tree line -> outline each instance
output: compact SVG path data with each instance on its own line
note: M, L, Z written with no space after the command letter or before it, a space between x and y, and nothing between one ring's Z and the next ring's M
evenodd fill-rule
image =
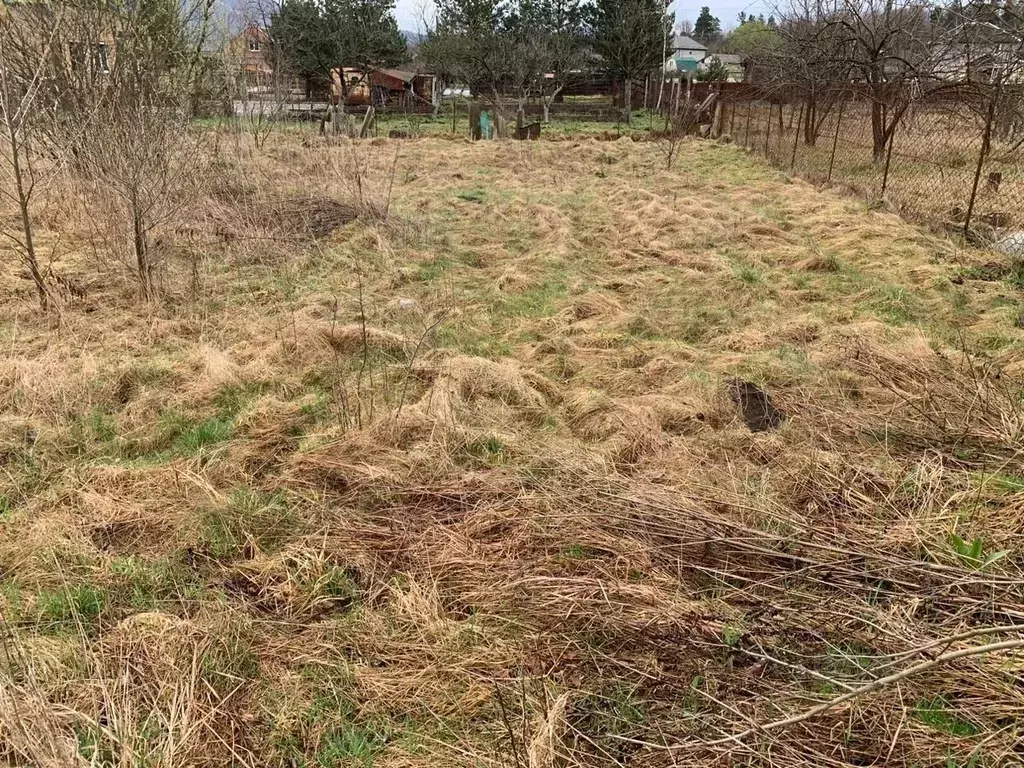
M673 19L664 0L439 0L417 54L423 67L435 75L443 86L468 86L474 93L500 101L503 96L512 96L521 109L531 96L541 100L546 121L551 106L569 85L599 72L622 81L628 114L633 83L660 69L671 50ZM407 57L390 0L286 0L269 13L270 50L274 63L308 79L328 80L335 69L349 67L362 73L400 65Z
M774 27L747 20L722 43L724 48L744 55L750 74L763 93L784 95L788 101L802 100L804 142L814 145L825 122L855 91L869 105L873 161L881 163L894 132L914 105L926 100L957 99L957 103L985 114L991 106L999 114L1021 116L1019 83L1024 82L1024 25L1021 12L1013 0L958 0L930 7L913 0L790 0Z

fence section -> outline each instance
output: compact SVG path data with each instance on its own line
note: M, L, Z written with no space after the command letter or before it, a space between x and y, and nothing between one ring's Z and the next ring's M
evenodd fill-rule
M728 133L733 141L765 156L775 165L794 172L814 182L840 184L871 201L884 200L912 218L994 240L1024 228L1024 125L1019 118L1021 94L1005 89L977 88L947 94L945 98L909 99L894 107L879 104L857 88L809 99L806 94L722 88L722 133Z

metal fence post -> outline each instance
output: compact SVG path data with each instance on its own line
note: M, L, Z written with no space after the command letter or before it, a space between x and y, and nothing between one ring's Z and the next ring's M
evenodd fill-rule
M845 98L840 103L833 143L831 151L828 173L826 181L829 182L831 181L834 165L835 158L845 104Z
M750 130L751 117L753 109L753 101L747 101L747 110L746 125L744 141L744 146L749 148L750 144L749 142Z
M795 167L795 163L799 139L800 137L801 126L804 118L804 104L801 102L795 133L791 158L791 172Z
M969 233L969 227L975 206L980 178L983 168L984 162L990 148L992 126L994 121L996 106L1001 86L1001 79L997 84L995 93L990 101L984 133L975 173L968 207L965 218L964 231L966 237Z

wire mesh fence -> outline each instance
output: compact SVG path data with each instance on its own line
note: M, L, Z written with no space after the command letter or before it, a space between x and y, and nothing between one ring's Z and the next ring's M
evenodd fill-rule
M1018 108L1024 94L1009 88L995 90L974 87L932 99L897 101L895 107L878 103L855 89L808 98L804 92L761 94L748 88L722 92L722 133L729 133L734 141L764 156L775 165L794 172L814 182L839 184L871 201L883 200L911 218L993 240L1024 228L1024 130Z

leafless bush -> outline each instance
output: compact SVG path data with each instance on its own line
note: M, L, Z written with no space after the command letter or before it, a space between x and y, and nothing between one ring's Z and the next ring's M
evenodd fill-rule
M2 233L18 253L34 285L40 304L45 309L56 304L45 279L34 237L35 222L34 205L38 190L49 181L60 164L53 159L39 156L36 133L41 129L40 113L48 62L60 26L60 18L45 14L46 25L40 23L40 13L29 7L18 19L9 14L0 17L0 127L3 135L0 153L6 178L0 186L0 200L14 205L18 213L18 223L13 227L3 226ZM49 35L44 30L47 25L50 29Z
M194 178L202 158L190 120L197 85L202 77L201 50L211 10L208 2L180 5L168 0L155 0L128 9L80 8L57 4L24 19L36 39L48 23L52 28L48 53L42 60L41 94L35 101L38 131L52 157L68 150L71 167L87 191L87 205L94 219L105 224L98 230L107 247L131 260L142 298L155 297L154 272L159 250L152 247L161 227L173 219L188 199L184 192Z

